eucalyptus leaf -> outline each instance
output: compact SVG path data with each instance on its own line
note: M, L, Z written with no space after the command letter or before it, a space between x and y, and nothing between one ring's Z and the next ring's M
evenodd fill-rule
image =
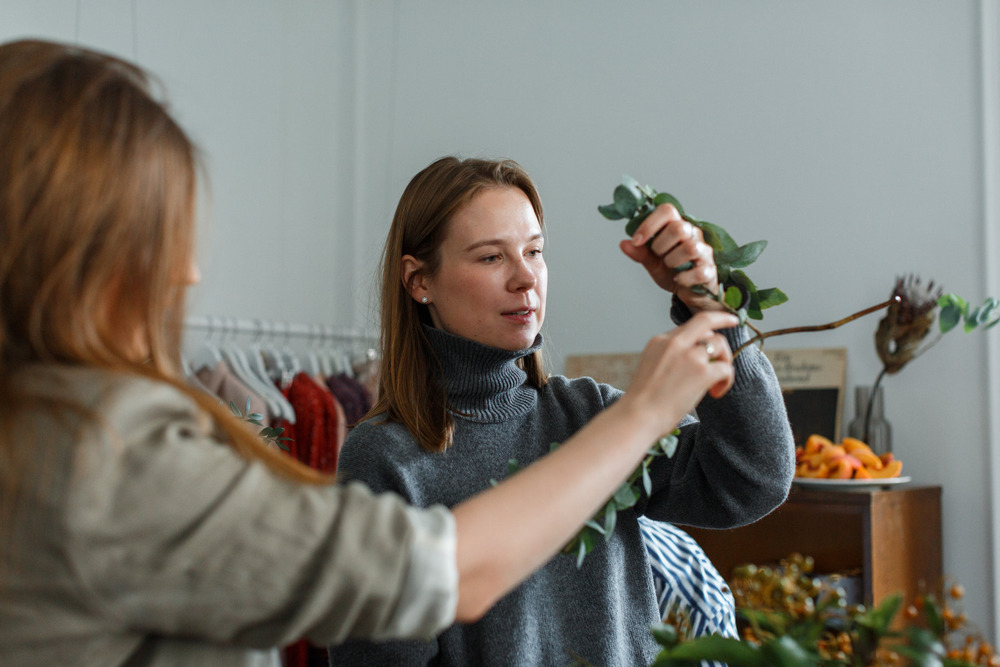
M735 251L739 246L728 233L727 231L720 226L710 222L704 221L698 221L695 223L702 231L703 237L715 251L723 253Z
M623 174L621 178L621 184L630 190L637 201L641 200L645 197L644 188L638 181L629 175Z
M618 185L613 192L614 204L618 211L624 217L631 218L635 213L639 205L639 199L630 187L624 185Z
M991 297L991 298L986 299L982 307L980 324L984 323L989 319L993 312L1000 304L1000 299Z
M726 264L733 268L745 268L757 260L767 246L767 241L760 240L739 247L733 250L727 251L723 251L716 253L715 258L716 263Z
M598 211L605 217L611 220L615 220L627 218L628 216L622 214L614 204L602 205L598 206Z
M615 504L612 500L605 504L604 515L604 527L606 539L609 539L615 529L617 518L617 509Z
M971 310L965 319L964 330L967 333L976 329L978 325L978 315L981 308L977 307Z
M579 544L577 551L577 557L576 566L578 570L581 567L585 557L588 552L585 541L582 539L580 539Z
M954 304L950 304L942 306L938 317L939 329L942 334L948 332L960 323L962 319L962 309L958 306Z
M734 285L726 289L725 292L724 300L727 305L734 309L739 309L743 303L744 297L743 291L739 287Z
M964 315L968 310L968 302L959 295L952 293L948 293L941 296L938 300L938 305L943 308L950 307L955 307Z
M678 439L676 433L680 432L675 430L675 433L666 435L661 437L658 442L659 447L665 456L672 458L678 445Z
M669 204L673 205L680 215L684 218L685 214L684 209L679 200L669 193L662 192L655 195L653 199L653 205L658 206L664 204Z
M640 497L640 493L629 484L624 482L614 494L613 498L619 510L628 508L634 506Z
M731 275L731 279L734 284L739 286L747 291L749 295L755 294L757 290L755 285L751 279L741 270L734 270Z
M652 484L648 469L648 462L644 460L641 466L642 472L642 478L643 488L648 498L652 492Z
M783 291L778 288L757 289L757 294L759 302L759 306L761 310L782 304L788 301L788 297Z

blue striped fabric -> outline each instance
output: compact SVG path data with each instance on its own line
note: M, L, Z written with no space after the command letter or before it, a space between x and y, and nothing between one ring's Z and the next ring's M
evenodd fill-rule
M639 524L650 563L658 605L663 619L671 610L682 609L690 620L692 638L715 633L730 637L738 637L736 625L735 601L727 584L698 544L688 534L671 524L640 517ZM704 667L726 667L722 662L701 662Z

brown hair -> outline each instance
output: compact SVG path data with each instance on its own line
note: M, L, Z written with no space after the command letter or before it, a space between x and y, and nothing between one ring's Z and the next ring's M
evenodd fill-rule
M449 410L439 364L422 326L430 321L427 306L415 302L402 278L401 260L404 255L411 255L422 263L421 271L430 276L435 275L439 267L441 247L451 218L480 192L489 188L516 187L528 197L541 226L543 222L542 204L534 184L522 167L512 160L461 159L447 156L436 161L414 176L400 198L385 245L381 265L381 352L378 399L369 416L384 413L388 420L403 423L422 447L433 452L443 451L451 444L454 422ZM528 375L528 382L538 388L547 382L540 351L536 351L518 362Z
M233 448L246 457L260 459L276 471L296 480L319 482L327 479L268 447L228 413L215 398L189 388L180 371L180 349L187 277L192 265L198 165L197 149L153 94L149 77L139 68L118 58L80 48L33 39L0 45L0 463L5 480L0 501L9 508L15 499L19 467L30 455L31 445L10 428L15 416L27 408L47 408L45 397L25 396L11 386L10 377L29 363L82 365L143 376L170 384L189 396L212 417ZM47 409L56 412L67 406L48 402Z

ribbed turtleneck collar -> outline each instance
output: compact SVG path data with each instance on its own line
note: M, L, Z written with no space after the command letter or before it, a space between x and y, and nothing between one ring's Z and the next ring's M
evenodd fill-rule
M510 351L489 346L425 325L424 330L443 368L445 387L451 409L474 421L487 422L498 422L523 414L533 408L537 399L535 388L526 385L527 374L515 362L540 349L542 342L541 334L537 335L533 346L522 350Z

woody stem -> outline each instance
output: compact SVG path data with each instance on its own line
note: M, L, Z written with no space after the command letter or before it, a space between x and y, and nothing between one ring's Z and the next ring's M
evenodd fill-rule
M808 326L801 326L775 330L768 332L760 333L742 344L734 351L734 359L747 347L768 338L776 336L797 333L831 330L839 327L861 317L889 306L900 298L895 296L886 301L862 310L844 318L827 324Z

